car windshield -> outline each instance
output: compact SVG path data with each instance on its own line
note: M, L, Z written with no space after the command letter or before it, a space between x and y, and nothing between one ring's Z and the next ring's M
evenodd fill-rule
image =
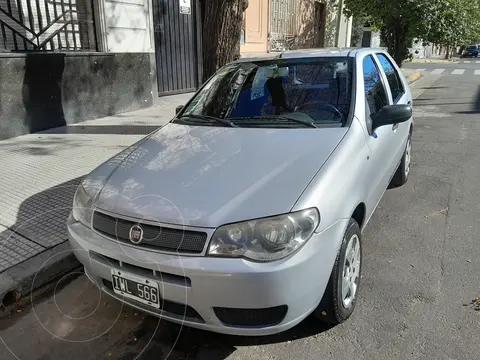
M477 50L477 46L471 46L467 48L469 49L467 50Z
M352 80L352 66L348 58L325 58L323 59L281 59L233 63L224 67L217 72L196 95L173 122L215 126L264 127L334 127L345 126L350 111Z

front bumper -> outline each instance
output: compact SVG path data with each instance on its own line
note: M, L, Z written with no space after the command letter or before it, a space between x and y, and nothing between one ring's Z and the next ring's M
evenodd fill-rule
M244 260L198 256L182 256L177 254L156 252L145 250L140 247L122 244L98 234L70 218L68 224L69 241L78 260L84 265L86 274L102 291L131 306L152 315L189 326L215 332L236 335L266 335L282 332L298 324L314 310L323 296L348 220L339 221L321 233L314 235L300 251L285 259L270 263L257 263ZM164 303L164 310L158 310L115 294L111 288L111 269L122 270L158 282Z

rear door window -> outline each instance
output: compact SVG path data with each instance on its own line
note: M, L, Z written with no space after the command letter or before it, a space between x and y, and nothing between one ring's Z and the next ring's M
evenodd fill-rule
M376 55L380 63L382 68L386 75L388 82L392 95L393 103L397 103L405 92L402 82L399 75L397 71L388 58L383 54L380 53Z
M368 55L363 61L364 86L365 88L365 97L369 107L370 113L372 115L376 114L380 109L389 104L387 93L381 78L380 72L372 56Z

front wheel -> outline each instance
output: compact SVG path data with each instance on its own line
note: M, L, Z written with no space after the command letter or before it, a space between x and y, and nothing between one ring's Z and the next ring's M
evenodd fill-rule
M400 164L395 173L392 179L389 188L403 186L408 180L410 172L412 147L411 142L411 134L408 135L406 147Z
M344 322L351 316L355 308L360 283L362 260L361 233L359 225L354 219L350 219L334 264L330 278L322 299L320 303L313 313L314 317L323 322L330 325L336 325Z

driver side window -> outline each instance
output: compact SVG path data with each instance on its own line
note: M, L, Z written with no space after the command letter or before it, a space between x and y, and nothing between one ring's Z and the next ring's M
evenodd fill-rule
M367 56L363 61L364 89L365 88L366 115L365 117L369 133L372 133L372 123L371 116L377 113L382 108L388 104L388 98L386 90L381 79L380 72L373 59L372 56Z

